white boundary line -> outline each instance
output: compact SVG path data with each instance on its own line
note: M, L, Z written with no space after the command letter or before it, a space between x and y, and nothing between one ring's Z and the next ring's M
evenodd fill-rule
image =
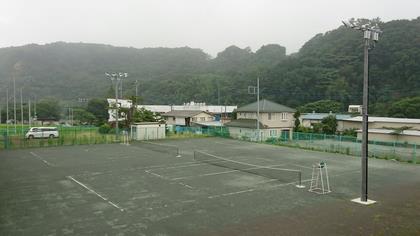
M208 196L209 199L217 198L221 197L234 195L243 193L252 192L256 190L256 189L251 188L253 189L241 190L243 191L232 192L221 194Z
M46 164L48 166L53 167L56 166L51 163L47 161L40 156L33 152L30 152L30 154L37 158Z
M222 194L208 196L209 199L218 198L222 197L235 195L255 191L260 189L258 188L253 188L249 189L235 192L231 192ZM293 185L297 183L296 180L295 182L285 183L272 186L268 187L270 188L285 187L283 186ZM344 173L333 175L332 176L332 177L336 177L341 176L352 173L358 172L361 170L354 170L352 171L348 171ZM301 181L302 183L309 182L313 179L306 179Z
M88 187L84 184L77 180L71 176L67 176L67 178L71 179L73 181L89 191L97 196L107 202L114 207L120 210L120 211L124 211L124 209L120 207L116 204L104 197L92 189Z
M174 178L170 180L178 180L194 178L201 177L211 176L224 174L238 172L243 172L249 170L259 169L261 168L253 167L251 168L244 169L238 170L232 170L217 172L206 173L206 174L195 175L180 177ZM276 165L268 166L266 167L271 167L284 166L285 164L281 165ZM220 168L224 168L226 167L222 167ZM208 165L207 163L204 164Z
M189 185L182 182L178 182L178 184L179 184L190 189L193 189L193 187Z
M153 172L150 170L145 170L145 172L151 175L153 175L159 178L166 180L167 180L169 179L163 176Z

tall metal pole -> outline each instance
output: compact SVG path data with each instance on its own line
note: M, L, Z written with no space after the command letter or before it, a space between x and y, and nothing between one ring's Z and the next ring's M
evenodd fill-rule
M7 88L6 93L6 132L8 136L9 134L9 124L8 126L9 122L8 124L9 118L9 88Z
M115 128L116 134L116 140L118 140L119 136L118 138L119 130L119 116L118 112L119 114L118 103L118 88L119 80L117 77L115 84L115 98L116 114L116 130Z
M28 120L29 128L31 128L31 101L29 98L28 105Z
M362 132L362 156L361 160L362 172L362 182L361 197L361 201L366 202L368 198L368 167L367 169L368 163L368 108L369 96L368 92L369 80L368 76L369 50L369 45L370 35L368 37L365 35L364 56L364 68L363 91L363 104L362 111L363 115ZM363 33L370 34L370 30Z
M259 86L259 77L257 77L257 131L258 133L257 138L259 142L261 141L260 132L260 128L259 126L260 122L259 118L260 120L260 107L259 100L260 94L259 96L260 91Z
M14 108L14 130L15 134L17 133L17 129L16 116L16 90L15 86L16 88L15 78L15 74L13 74L13 92Z
M37 116L36 103L37 105L36 100L36 96L34 96L34 116L33 116L35 120L37 120Z
M123 88L119 86L119 82L124 78L128 77L128 75L129 74L120 72L118 73L105 73L106 76L111 79L112 82L116 81L115 82L115 101L116 119L116 126L115 130L116 134L116 140L120 139L119 138L119 117L118 96L118 92L119 88Z
M354 29L359 30L363 32L364 42L364 62L363 85L363 97L362 114L363 118L362 123L362 146L361 163L362 175L361 194L360 201L364 204L370 204L375 202L373 201L368 202L368 117L369 95L369 52L371 44L371 41L373 46L379 39L379 34L382 33L377 24L373 27L370 23L368 24L362 24L352 19L348 22L343 22L344 26ZM355 202L358 202L357 198Z
M20 105L21 121L21 132L23 135L23 122L24 124L23 120L24 122L23 118L24 120L23 111L23 101L22 88L20 88Z

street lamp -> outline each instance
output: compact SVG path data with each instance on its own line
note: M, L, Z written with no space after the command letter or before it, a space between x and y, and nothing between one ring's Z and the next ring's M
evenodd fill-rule
M115 81L115 103L116 109L115 107L116 113L116 130L115 128L116 136L116 140L120 139L119 138L119 129L118 124L119 120L118 107L118 97L119 83L123 80L121 79L126 78L128 77L128 73L118 72L120 73L105 73L105 76L110 79L114 84Z
M373 49L376 43L379 39L379 34L382 33L377 24L373 25L371 23L365 24L361 24L353 19L347 21L343 21L343 23L346 27L361 31L363 32L364 42L364 68L363 91L363 99L362 114L363 118L362 127L362 155L361 159L362 173L361 198L351 200L362 204L371 204L376 202L368 199L368 108L369 98L368 94L369 90L369 73L368 75L369 67L369 50Z

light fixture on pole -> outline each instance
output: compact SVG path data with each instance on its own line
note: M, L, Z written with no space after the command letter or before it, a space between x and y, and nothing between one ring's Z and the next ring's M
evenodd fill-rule
M369 85L369 50L373 49L376 43L379 39L379 34L382 33L377 24L368 23L363 25L360 21L356 21L352 19L348 21L343 21L343 23L346 27L361 31L363 32L364 42L364 66L363 93L363 99L362 114L363 118L362 127L362 153L361 162L362 172L361 197L352 200L352 201L366 205L371 204L376 202L368 199L368 123Z
M115 117L116 125L115 129L116 135L116 140L120 139L119 138L119 129L118 125L119 119L119 112L118 97L119 83L123 80L121 79L126 78L128 77L128 73L118 72L120 73L105 73L105 76L110 79L114 84L115 82Z

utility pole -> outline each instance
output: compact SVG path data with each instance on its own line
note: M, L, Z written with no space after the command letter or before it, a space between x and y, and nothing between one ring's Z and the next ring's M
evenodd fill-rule
M20 88L20 105L21 121L21 132L23 135L23 122L24 124L23 119L24 119L23 116L24 118L23 113L23 101L22 88Z
M31 128L31 101L29 98L28 103L28 120L29 128Z
M6 132L8 137L9 133L9 126L8 128L9 124L8 125L9 117L9 88L7 88L6 93Z
M14 132L16 135L17 131L16 116L16 88L15 77L16 77L14 72L13 75L13 93L14 109Z
M34 105L33 103L34 107L34 114L32 118L32 119L36 121L37 119L37 115L36 104L37 104L36 100L36 96L34 94Z
M220 90L219 81L217 81L217 85L218 95L218 104L220 107Z
M137 79L135 82L135 91L136 101L136 105L138 105L138 89L139 83Z
M115 117L116 123L115 131L116 133L116 140L120 139L119 138L119 129L118 125L119 119L119 112L118 97L119 83L123 80L121 79L126 78L128 77L128 73L124 73L120 72L118 73L105 73L105 76L111 80L113 82L115 82L115 109L116 113Z
M257 120L256 118L257 124L256 123L257 131L257 141L259 142L261 141L260 134L260 125L259 127L260 121L260 106L259 102L260 94L259 96L260 91L259 86L259 77L257 77L257 86L248 86L248 94L258 95L257 96Z
M363 118L362 127L362 151L361 164L362 174L361 193L361 197L353 200L352 201L366 205L374 203L376 202L368 199L368 123L369 87L369 50L374 48L375 44L379 39L379 34L382 33L377 24L373 25L370 23L361 25L360 23L353 20L346 22L342 23L347 27L358 30L363 32L364 42L364 62L363 85L363 99L362 114Z
M257 129L258 135L257 137L259 142L261 141L260 128L259 126L260 122L260 105L259 101L260 95L259 96L260 91L259 86L259 77L257 77Z

